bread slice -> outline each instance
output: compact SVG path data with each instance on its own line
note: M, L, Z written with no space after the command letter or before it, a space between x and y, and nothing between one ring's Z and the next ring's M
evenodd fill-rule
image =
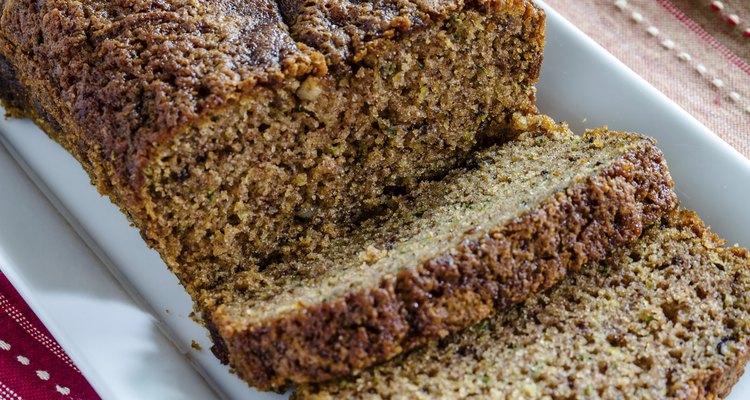
M547 124L542 133L528 133L518 141L478 153L470 166L453 171L440 181L425 182L411 194L393 203L391 210L365 221L354 230L333 240L325 252L236 273L202 299L220 356L227 359L239 376L260 388L278 387L288 382L321 381L350 373L471 325L550 286L585 263L603 258L606 252L641 235L641 229L677 204L666 164L652 140L637 135L599 130L580 138L542 118Z
M724 247L724 242L708 230L694 212L679 210L667 216L646 231L634 245L617 250L603 262L588 265L547 293L537 295L507 314L489 319L461 333L365 372L355 378L318 386L303 386L295 392L293 399L447 399L470 398L539 399L603 398L666 399L709 399L725 397L742 374L750 352L750 257L745 249Z
M541 67L545 15L529 0L460 1L456 0L365 2L358 1L242 0L44 1L0 1L0 97L15 114L31 117L80 161L101 192L117 203L194 296L227 274L276 257L277 243L291 242L314 249L350 219L357 219L423 180L442 175L465 159L476 148L514 136L507 126L512 113L534 114L534 85Z

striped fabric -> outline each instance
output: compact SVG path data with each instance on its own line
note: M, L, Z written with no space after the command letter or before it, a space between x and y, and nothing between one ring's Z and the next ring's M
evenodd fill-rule
M550 5L601 45L747 157L750 157L750 1L743 0L546 0Z
M36 400L67 399L86 400L99 398L78 369L12 286L5 276L0 271L0 400Z

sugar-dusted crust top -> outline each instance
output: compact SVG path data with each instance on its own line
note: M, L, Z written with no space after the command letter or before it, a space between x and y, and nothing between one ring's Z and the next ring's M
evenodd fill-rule
M362 49L363 43L375 38L391 38L398 32L411 30L451 16L468 5L488 10L516 8L522 13L530 13L535 9L528 0L473 1L469 4L457 0L356 2L322 1L315 2L260 0L114 0L53 0L42 2L21 0L3 2L0 29L0 54L15 67L20 82L27 86L48 115L72 143L64 143L89 170L97 171L95 177L107 177L103 191L108 192L118 185L137 189L143 181L142 170L154 154L154 148L180 132L181 127L200 120L238 100L260 84L275 89L284 78L324 74L328 71L324 54L342 54L342 58L327 57L330 64Z
M15 67L21 81L37 95L36 101L62 125L63 132L76 134L79 143L72 145L84 147L79 158L90 158L94 165L100 157L108 174L118 175L129 184L137 184L139 175L134 173L147 159L154 144L175 133L176 129L234 101L246 91L259 84L272 85L289 76L325 72L325 66L319 54L303 46L298 46L289 35L273 0L171 0L165 1L147 0L85 1L51 0L46 2L16 1L3 3L0 33L0 51Z
M524 15L527 22L532 23L538 19L534 16L543 12L533 3L526 0L382 0L364 2L355 0L279 0L280 9L291 29L292 37L321 51L328 59L329 64L337 66L362 59L370 49L377 47L379 40L396 37L401 34L413 31L446 19L456 17L457 12L467 7L487 11L512 12L517 15ZM500 31L502 27L486 27Z

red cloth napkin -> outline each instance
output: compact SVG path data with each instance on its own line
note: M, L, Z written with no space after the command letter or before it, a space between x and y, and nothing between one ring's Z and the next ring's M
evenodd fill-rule
M0 399L17 400L78 399L85 400L100 398L71 360L9 282L0 271Z

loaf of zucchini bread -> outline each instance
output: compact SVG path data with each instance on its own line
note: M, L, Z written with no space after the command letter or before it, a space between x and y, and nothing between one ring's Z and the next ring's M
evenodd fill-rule
M554 284L566 274L640 235L641 228L675 206L672 182L661 154L651 141L635 135L595 131L580 139L543 117L534 117L534 86L542 60L545 15L528 0L356 1L352 0L138 1L14 1L0 2L0 98L12 114L32 118L80 161L97 187L122 209L191 294L215 341L215 353L252 385L266 390L292 383L317 382L350 374L475 323ZM496 145L521 135L521 139L503 148Z
M378 211L390 197L410 191L419 181L441 176L486 143L503 141L516 134L507 127L512 113L534 114L534 84L540 71L544 38L544 13L529 0L439 0L435 1L273 0L186 0L46 1L17 0L0 2L0 99L14 115L30 117L80 161L99 190L119 206L180 279L194 298L212 283L279 257L278 243L294 243L284 249L316 249L340 227ZM192 278L210 275L209 281Z
M640 241L617 250L605 261L588 265L547 293L537 295L505 315L489 319L461 333L369 370L356 377L317 386L305 385L295 392L293 399L449 399L472 398L518 399L713 399L725 397L742 374L750 353L750 257L745 249L729 247L707 229L694 213L679 209L647 229Z
M550 286L585 263L601 259L611 249L638 238L643 226L652 223L676 205L672 182L662 155L652 140L634 134L594 131L581 138L543 118L534 117L535 124L515 141L477 152L466 166L455 169L440 180L423 182L409 194L395 199L381 215L374 216L334 239L320 252L235 273L200 300L204 304L218 354L227 360L239 376L260 388L278 387L288 382L315 382L346 375L467 327Z

